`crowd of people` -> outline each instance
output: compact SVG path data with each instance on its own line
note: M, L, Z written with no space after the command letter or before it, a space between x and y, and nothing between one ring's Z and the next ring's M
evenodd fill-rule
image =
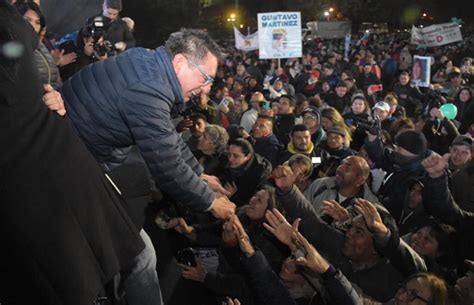
M224 50L203 30L182 29L170 35L164 46L152 51L135 47L132 19L119 19L120 6L110 0L105 0L102 14L89 18L84 27L54 44L44 36L46 22L38 3L17 0L13 6L2 0L0 21L9 34L0 38L21 37L26 50L19 60L1 53L2 106L6 128L12 128L4 142L16 143L0 162L2 206L2 243L13 246L9 259L19 256L27 264L1 264L3 274L36 274L27 282L37 289L36 304L185 304L179 296L161 296L159 276L164 268L157 260L165 247L177 257L169 263L180 268L188 299L194 304L326 304L469 305L474 303L474 205L471 187L474 181L473 139L474 133L474 36L466 29L462 42L431 48L416 48L403 33L371 35L354 40L345 57L342 41L317 39L305 45L302 59L260 60L257 52L243 52L230 47ZM413 55L431 56L431 83L427 88L412 85ZM0 303L9 305L32 296L19 294L22 278L13 277L0 291ZM26 180L14 177L20 167L21 178L33 174L42 187L32 188L27 199L42 204L23 215L25 204L15 192L31 189ZM146 204L150 206L156 226L169 242L156 244L143 228ZM32 241L35 227L25 221L40 227L45 238ZM21 155L25 144L31 142L35 155ZM455 105L456 113L451 117L442 109L445 104ZM32 83L32 89L24 91L24 82ZM19 120L10 119L17 114L24 116ZM29 29L20 16L33 26ZM34 119L38 123L23 127Z

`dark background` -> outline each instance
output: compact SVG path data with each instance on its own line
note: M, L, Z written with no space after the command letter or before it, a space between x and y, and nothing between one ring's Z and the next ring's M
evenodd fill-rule
M163 43L167 36L181 27L195 27L206 28L216 37L220 39L232 39L232 22L226 21L232 12L237 14L237 20L233 23L237 26L243 25L242 32L246 32L248 28L253 32L256 28L256 14L260 12L283 11L302 11L303 22L318 20L325 20L324 11L334 6L335 10L330 20L345 19L353 20L353 32L357 31L358 25L362 22L387 22L391 29L397 29L410 28L412 23L421 23L426 24L448 22L454 17L462 18L465 25L472 24L473 18L468 16L474 7L474 1L462 0L315 0L185 0L122 0L123 7L122 16L128 16L135 20L136 24L135 35L140 46L153 48ZM66 33L79 29L88 17L101 12L102 0L42 0L41 5L47 18L48 27L49 31L59 37ZM427 13L427 17L422 17L422 13Z

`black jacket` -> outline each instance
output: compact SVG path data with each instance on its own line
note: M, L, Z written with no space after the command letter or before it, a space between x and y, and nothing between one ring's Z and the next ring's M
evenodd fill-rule
M278 164L279 158L283 145L279 141L277 137L273 133L269 136L264 138L259 138L255 139L255 145L254 143L255 152L268 160L271 164L274 169Z
M221 177L219 177L222 184L235 182L238 189L236 193L230 197L230 200L238 206L241 206L247 204L249 200L255 193L255 191L260 184L266 181L270 177L272 169L270 162L256 153L253 158L248 161L242 168L234 169L227 167Z
M401 165L397 164L395 159L395 155L392 149L388 148L384 148L382 142L378 139L370 143L366 138L365 145L369 158L374 161L377 168L381 168L387 172L386 178L380 188L378 194L382 203L392 215L396 219L400 219L401 214L409 187L410 178L422 179L424 172L421 161L430 155L432 151L428 150L409 162L411 163Z
M91 305L106 283L127 267L144 246L138 232L122 207L122 200L73 130L67 117L60 117L43 105L42 98L44 91L33 62L33 37L37 36L30 25L10 6L0 0L0 30L2 38L13 37L24 46L23 55L16 60L0 59L0 143L3 148L0 155L0 243L3 248L0 261L0 297L2 304L58 304Z

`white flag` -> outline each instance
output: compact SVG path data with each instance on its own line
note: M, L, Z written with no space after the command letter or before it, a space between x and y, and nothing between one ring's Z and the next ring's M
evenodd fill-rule
M252 34L246 36L241 33L238 29L234 27L235 45L236 48L240 50L246 51L250 51L258 49L258 32L256 32Z

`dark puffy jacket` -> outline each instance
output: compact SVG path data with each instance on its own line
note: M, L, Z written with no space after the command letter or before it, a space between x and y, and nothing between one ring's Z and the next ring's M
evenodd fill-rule
M235 183L237 187L237 192L230 197L230 200L238 206L246 205L250 199L255 193L259 185L267 181L270 176L272 171L272 167L269 161L255 153L253 158L240 168L234 169L227 167L223 174L219 178L223 185L227 183Z
M123 162L134 144L138 146L158 186L178 201L185 203L189 208L202 211L209 208L213 200L213 193L207 185L199 179L202 169L180 136L176 131L172 121L172 116L184 107L184 100L179 82L172 66L169 53L162 47L155 50L136 48L105 61L101 61L84 68L65 83L62 92L64 96L68 114L79 134L97 160L112 169Z
M37 49L35 51L34 55L34 59L36 63L40 77L41 82L44 84L50 84L56 89L60 87L61 85L59 81L59 71L57 66L53 58L44 44L40 42Z

